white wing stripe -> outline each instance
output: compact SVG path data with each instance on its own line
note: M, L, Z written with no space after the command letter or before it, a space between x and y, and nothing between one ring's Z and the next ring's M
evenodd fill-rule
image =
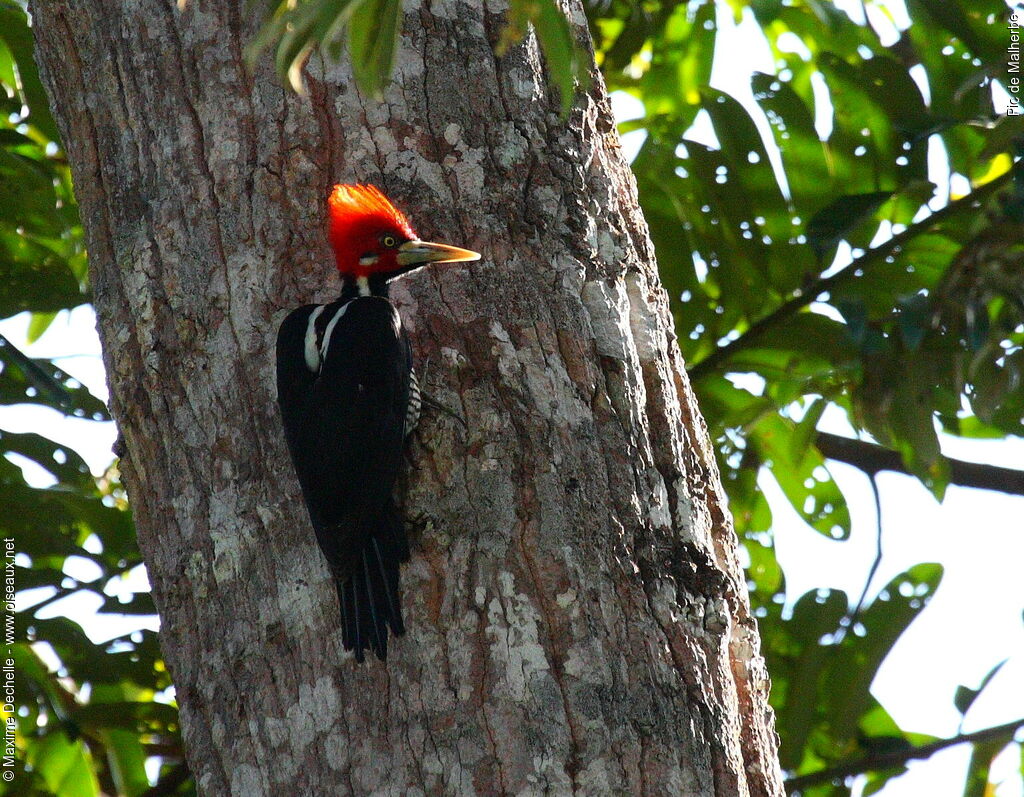
M310 371L315 373L319 371L321 361L317 347L316 321L319 316L324 310L324 306L318 306L313 310L308 319L307 328L304 340L304 356L307 367Z

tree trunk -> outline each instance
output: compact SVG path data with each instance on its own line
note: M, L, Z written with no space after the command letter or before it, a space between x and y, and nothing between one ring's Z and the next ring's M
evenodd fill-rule
M684 371L652 249L599 75L563 123L532 37L501 60L492 51L503 25L504 3L408 0L395 81L379 104L359 94L348 67L312 58L305 99L288 93L263 66L250 77L242 60L255 23L236 0L191 0L181 13L170 0L36 0L32 6L39 56L72 163L85 227L112 403L126 446L122 467L161 619L163 650L174 677L191 768L202 794L637 792L732 796L781 794L766 674L714 458ZM356 666L341 649L338 602L312 534L284 445L275 399L273 353L277 325L291 307L332 298L338 287L323 230L328 186L338 181L374 181L408 211L420 235L477 249L484 260L418 272L392 291L412 336L426 389L465 418L468 430L441 414L427 414L409 449L403 510L413 527L413 556L402 577L408 634L393 644L388 663ZM582 30L582 8L568 4Z

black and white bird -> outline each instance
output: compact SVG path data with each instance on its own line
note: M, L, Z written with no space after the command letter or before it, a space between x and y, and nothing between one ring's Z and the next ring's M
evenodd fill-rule
M427 264L478 260L478 252L419 240L406 217L375 187L368 185L336 185L329 198L329 237L343 282L340 298L327 305L305 305L288 314L279 329L277 345L277 388L285 435L317 540L337 584L342 620L344 646L361 662L367 648L386 661L388 633L404 633L399 585L399 565L409 559L408 542L392 493L401 466L404 441L418 421L421 399L413 368L410 346L398 312L388 297L389 281Z

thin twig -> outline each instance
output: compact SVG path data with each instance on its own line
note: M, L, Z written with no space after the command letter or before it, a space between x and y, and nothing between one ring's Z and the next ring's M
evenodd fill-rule
M1016 730L1024 726L1024 717L1006 724L933 742L923 745L875 753L853 762L836 766L788 779L785 783L786 790L791 794L819 784L831 782L867 772L883 770L901 766L912 760L926 759L935 753L949 747L964 743L973 743L990 741L1005 737L1011 737Z
M875 555L860 596L855 606L848 616L848 623L844 630L853 628L861 614L874 579L880 566L883 556L883 549L882 540L883 536L882 513L879 488L877 481L877 473L869 474L873 494L876 518L876 542Z

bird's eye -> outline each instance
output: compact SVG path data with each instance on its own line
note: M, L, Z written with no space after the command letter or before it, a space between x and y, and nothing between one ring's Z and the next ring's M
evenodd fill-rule
M390 235L386 235L382 237L381 242L385 248L392 248L396 246L397 242L396 238Z

